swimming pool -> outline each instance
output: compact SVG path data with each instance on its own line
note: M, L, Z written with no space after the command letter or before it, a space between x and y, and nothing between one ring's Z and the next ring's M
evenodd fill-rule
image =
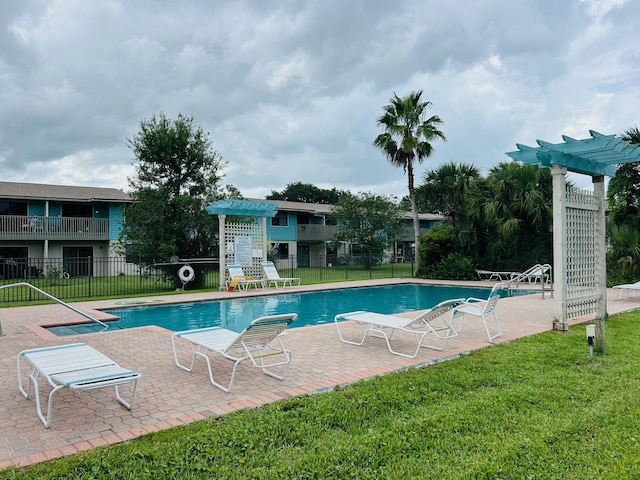
M155 325L174 331L178 331L211 326L220 326L239 332L246 328L252 320L261 316L285 313L298 313L299 317L290 328L321 324L332 322L336 314L350 311L365 310L388 314L419 310L429 308L444 300L455 298L477 297L486 298L489 292L489 288L409 284L365 287L297 293L279 293L270 295L186 303L138 306L111 309L106 312L118 316L119 320L109 322L109 330ZM47 329L60 336L101 331L103 327L93 324L51 327Z

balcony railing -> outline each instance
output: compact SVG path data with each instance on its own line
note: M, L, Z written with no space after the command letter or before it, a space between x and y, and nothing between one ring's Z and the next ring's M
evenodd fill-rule
M297 225L297 241L327 241L332 239L337 232L337 226L313 224Z
M327 225L305 224L297 226L297 241L305 241L318 242L332 240L339 229L337 226ZM414 241L415 235L412 226L403 229L398 235L396 239L398 241ZM421 228L419 233L423 234L430 230L427 228Z
M109 220L102 218L72 217L19 216L15 215L0 215L0 240L109 240Z

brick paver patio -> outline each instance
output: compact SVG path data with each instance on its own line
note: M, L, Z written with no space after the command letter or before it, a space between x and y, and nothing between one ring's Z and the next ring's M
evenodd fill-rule
M442 351L423 349L414 360L389 354L383 340L372 338L359 347L340 343L334 324L295 328L286 331L282 340L293 353L291 366L285 380L279 381L265 375L248 364L240 366L231 393L225 393L210 384L204 362L200 362L191 374L179 369L174 364L171 347L171 332L156 326L63 337L58 337L43 329L42 325L62 324L84 319L60 305L0 308L0 323L4 335L0 339L0 469L13 465L26 465L104 445L126 441L147 433L298 395L327 391L337 386L414 366L424 366L455 357L463 353L489 346L481 322L466 321L463 331ZM75 394L64 388L56 395L52 428L45 428L37 417L33 398L27 400L19 392L17 386L16 355L25 349L83 341L104 353L122 366L142 373L135 405L130 412L113 399L113 390L108 388ZM495 343L506 342L552 329L553 301L547 293L544 300L540 294L501 299L496 310L504 333ZM155 301L188 301L267 293L259 292L220 292L148 297ZM413 281L415 280L390 280L296 287L286 291L293 292ZM615 313L640 307L640 298L616 300L618 293L608 292L608 312ZM116 300L73 303L74 307L103 319L105 314L93 309L118 307ZM211 366L229 370L230 361L214 359ZM491 282L467 282L471 285L491 287ZM430 282L425 283L461 284L459 282Z

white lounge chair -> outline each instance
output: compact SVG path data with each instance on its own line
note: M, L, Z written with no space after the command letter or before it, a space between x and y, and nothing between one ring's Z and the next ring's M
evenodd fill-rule
M621 300L623 291L626 291L627 295L627 298L635 297L636 290L640 290L640 281L634 283L630 284L626 284L616 285L611 288L616 289L620 289L620 294L618 300Z
M460 318L460 323L458 327L458 332L461 331L465 315L471 315L481 318L485 328L489 341L492 342L494 338L502 335L501 329L496 315L495 311L500 295L501 290L505 287L505 283L497 283L492 289L487 299L481 299L472 297L468 298L461 304L455 307L452 313L452 319L459 316ZM487 320L489 315L493 316L496 332L491 334Z
M280 276L273 262L263 262L262 266L268 286L275 286L275 288L279 288L280 284L283 287L289 286L293 287L294 283L298 286L300 285L301 279L296 277L280 277Z
M525 271L521 273L514 273L511 275L510 282L518 284L522 281L526 281L530 283L534 283L549 284L551 281L551 265L547 264L542 265L540 264L536 264Z
M264 288L264 278L255 278L245 275L242 266L238 264L230 264L225 267L229 275L225 283L225 290L234 290L236 287L242 290L246 290L252 286L256 288Z
M457 333L449 320L444 316L465 299L452 299L440 303L415 317L410 318L364 311L360 311L338 314L333 318L341 341L353 345L362 345L368 335L385 339L388 348L391 353L405 357L412 358L416 357L421 347L429 348L442 351L446 346L450 338L456 337ZM395 332L406 333L417 342L416 347L412 353L397 352L397 347L393 348L390 341ZM348 320L354 321L367 326L360 341L349 340L344 337L340 327L341 323ZM441 345L428 345L423 343L428 334L433 334Z
M480 280L501 281L509 280L518 273L503 271L477 270L475 271L477 275Z
M206 361L211 383L225 392L229 392L233 383L237 367L243 360L250 359L254 366L261 369L264 373L277 379L282 380L286 374L291 358L291 352L285 349L279 335L296 319L298 314L286 314L260 317L252 321L249 327L240 333L235 332L221 327L213 327L177 332L172 337L172 344L175 363L181 369L191 372L194 366L196 356L200 356ZM228 359L234 361L234 364L228 386L223 385L214 379L211 363L208 352L219 354ZM193 353L190 366L183 365L178 359L177 344L178 339L186 340L197 347ZM278 374L271 370L274 367L283 367L282 373ZM265 361L271 357L270 363Z
M71 344L26 350L20 352L17 358L18 380L18 389L25 397L29 399L31 384L34 390L37 414L45 427L49 427L51 423L53 400L55 393L64 387L74 390L88 390L113 386L115 390L115 398L130 411L135 400L137 380L142 376L138 373L122 368L106 356L84 343ZM53 388L48 397L47 413L46 418L42 413L38 383L39 376L43 378ZM31 364L32 370L28 377L27 389L23 388L22 377L22 358ZM130 400L126 401L120 396L118 385L132 383L132 390Z

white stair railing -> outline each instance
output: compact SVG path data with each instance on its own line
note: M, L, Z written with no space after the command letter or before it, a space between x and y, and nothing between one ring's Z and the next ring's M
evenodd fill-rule
M16 283L5 285L0 286L0 290L9 288L22 286L30 288L35 291L39 293L47 298L56 302L65 307L98 324L104 327L104 329L108 329L109 327L107 324L76 308L40 289L29 283L25 282ZM0 336L3 335L2 331L2 327L0 323Z

